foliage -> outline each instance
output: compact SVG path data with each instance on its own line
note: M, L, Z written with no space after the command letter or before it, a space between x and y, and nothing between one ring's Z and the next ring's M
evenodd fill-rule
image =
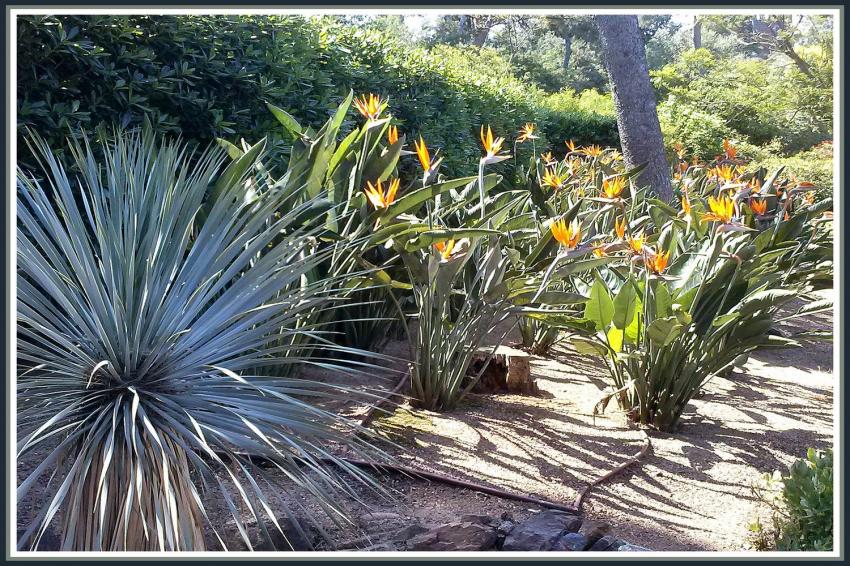
M450 175L473 174L475 159L471 153L480 123L489 123L503 133L517 131L524 121L535 121L557 142L572 137L584 142L612 140L613 119L605 122L605 133L583 141L581 137L603 122L577 111L561 112L554 104L543 105L544 92L516 78L514 68L494 50L439 45L431 49L413 49L377 24L358 29L330 17L308 19L292 16L36 16L19 18L18 99L19 128L27 126L42 134L53 147L62 147L61 138L71 131L93 132L98 125L139 126L146 114L158 133L180 134L190 145L204 145L213 137L256 139L267 135L270 155L286 154L290 137L280 135L275 122L266 110L265 101L289 110L300 122L318 129L352 88L358 92L375 92L391 98L391 108L403 129L413 134L423 133L448 156L443 166ZM340 130L346 134L354 125L345 121ZM509 173L513 164L505 163L502 168Z
M832 450L828 450L824 453L817 453L810 448L806 460L799 459L789 468L789 474L782 479L783 498L788 510L788 521L782 528L778 544L778 550L832 550L833 530L833 467Z
M747 169L751 171L757 168L763 168L769 170L775 170L784 166L784 172L791 177L812 183L818 200L830 199L834 193L833 172L833 150L831 142L823 142L811 148L792 155L786 156L767 151L762 148L753 148L753 157L751 162L747 165Z
M266 99L297 102L304 118L313 121L323 120L332 100L339 97L328 75L320 70L325 57L320 36L304 19L288 17L188 16L31 16L18 19L18 127L26 125L43 135L52 147L61 148L64 135L82 128L91 133L97 125L131 127L140 125L146 115L158 133L179 134L190 143L205 146L214 136L231 135L258 139L275 123L263 104Z
M367 475L341 463L326 449L333 442L369 458L381 456L353 431L353 424L315 404L319 398L352 399L354 391L292 377L291 369L312 363L337 372L353 370L309 357L296 342L295 348L280 339L299 334L321 338L322 324L304 326L299 320L313 311L334 308L334 278L304 284L305 276L335 251L335 246L319 245L324 229L310 220L313 211L328 207L320 196L303 198L300 187L269 187L258 174L250 186L243 181L254 168L255 150L219 173L223 152L206 151L192 160L181 143L158 143L147 127L143 133L123 133L96 152L89 144L69 143L79 173L74 183L43 140L35 138L32 149L44 167L39 178L18 170L18 358L31 367L18 376L19 457L47 445L46 455L17 488L20 501L45 474L49 475L38 515L18 544L36 546L55 516L62 522L62 550L204 550L204 523L210 522L204 503L211 493L224 500L246 545L251 548L243 510L253 517L268 538L264 514L280 529L270 504L272 494L260 487L259 473L245 455L265 456L335 520L340 516L335 497L352 489L339 480L338 465L357 480L378 487ZM286 515L302 501L284 492ZM282 369L279 374L262 375L269 364ZM219 544L221 525L209 524Z
M305 198L314 198L326 192L330 206L312 211L317 221L321 222L338 241L349 242L347 246L338 246L305 276L313 284L327 279L344 281L344 286L337 291L341 303L331 310L311 312L313 324L320 320L332 330L331 340L342 346L374 351L400 330L397 307L391 299L392 292L374 269L377 264L389 269L392 259L371 236L371 216L364 190L366 184L387 181L394 172L405 141L404 136L392 143L386 140L390 120L370 120L343 137L340 130L347 121L353 97L352 92L318 131L301 124L285 110L270 104L269 109L287 135L295 138L287 159L282 164L275 155L267 158L257 167L268 175L268 184L284 191L303 191ZM226 147L234 160L242 159L251 151L246 145L242 149L220 138L219 144ZM276 178L266 171L280 171Z
M773 509L772 542L776 549L782 551L833 551L833 450L817 451L810 447L805 458L798 459L789 468L787 475L777 472L764 476L765 488L754 488L756 495ZM764 534L765 528L759 521L750 526L753 532Z
M755 145L762 145L777 139L783 151L798 151L830 138L832 134L831 109L832 104L831 81L825 86L803 75L796 69L783 69L765 60L719 59L705 48L685 52L680 60L652 73L657 96L660 102L659 117L667 140L681 142L693 153L704 159L713 157L719 152L710 142L727 138L743 140ZM824 74L831 71L825 62Z
M620 160L605 159L606 151L598 150L594 159L567 157L561 162L550 162L538 184L543 188L558 180L554 190L569 203L569 218L579 218L590 239L565 257L593 247L596 251L590 279L567 266L575 291L586 297L583 311L531 316L574 333L573 343L580 352L602 356L607 361L614 384L599 408L614 398L635 421L672 431L687 404L707 379L740 364L755 347L792 345L796 343L767 333L780 307L789 300L827 283L832 276L830 217L824 214L832 201L817 202L810 184L781 177L781 170L768 175L763 169L747 176L739 173L735 146L725 142L725 154L716 162L690 164L683 159L674 171L674 181L684 203L681 211L663 202L646 198L642 190L615 188L617 177L624 174ZM796 316L831 305L815 303L791 316ZM534 252L522 251L520 256L535 258ZM553 267L553 275L564 272Z
M442 158L403 149L407 138L388 139L395 118L386 111L386 102L370 95L357 98L358 109L365 119L363 125L338 141L339 127L348 113L353 92L319 132L300 125L288 112L270 105L277 119L298 139L280 178L268 182L287 191L306 182L307 195L326 186L332 208L320 214L320 220L338 239L351 242L342 254L334 254L310 275L318 280L330 277L347 281L342 298L354 297L365 291L371 300L355 302L356 317L347 303L327 314L343 323L336 341L346 346L376 347L387 337L386 324L398 321L406 331L413 357L411 371L412 396L420 404L434 410L452 409L468 390L466 372L471 359L494 324L508 313L507 290L502 288L506 260L496 239L487 244L487 253L477 251L482 235L497 237L501 234L483 225L506 217L510 211L502 206L491 213L487 194L501 179L495 175L446 179L441 171ZM416 154L423 177L401 185L399 178L400 158ZM403 305L413 302L416 310L411 318L419 322L415 341ZM496 154L480 159L481 166L509 159ZM244 153L222 140L237 158ZM428 151L421 137L413 146ZM473 241L467 248L459 240ZM376 101L371 108L362 101Z
M447 250L446 245L456 246L453 239L450 244L443 244L444 253L431 247L422 254L408 253L402 255L409 270L418 309L414 364L411 369L411 395L417 405L429 410L451 410L475 384L479 375L468 378L466 374L474 356L484 344L485 339L498 324L506 319L510 311L506 288L503 283L507 261L495 238L481 251L482 239L475 238L470 242L459 242L457 250Z

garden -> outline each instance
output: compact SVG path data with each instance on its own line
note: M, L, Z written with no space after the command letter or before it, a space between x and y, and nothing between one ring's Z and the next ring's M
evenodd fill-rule
M241 16L18 16L17 321L17 546L20 551L692 551L833 550L833 230L831 21L791 15L759 52L732 57L728 29L750 33L764 21L705 16L703 45L682 47L673 22L611 15L588 28L590 18L499 19L495 16L433 16L430 37L405 44L402 16L357 17ZM627 103L644 86L657 101L657 153L643 158ZM647 71L630 80L611 54L611 28L631 25L641 43L625 66ZM593 85L596 51L605 83ZM561 48L550 62L544 45Z

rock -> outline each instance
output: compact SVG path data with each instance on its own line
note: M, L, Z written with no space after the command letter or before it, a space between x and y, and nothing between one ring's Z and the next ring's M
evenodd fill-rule
M550 550L555 551L584 551L590 544L590 543L586 536L579 533L567 533L556 540L553 544Z
M602 551L615 550L617 546L619 546L620 541L615 537L610 535L606 535L599 539L588 548L589 551Z
M607 535L611 534L611 527L608 523L597 521L585 521L582 525L578 532L587 537L591 545L596 543L600 539Z
M404 518L400 515L396 513L386 512L374 512L362 515L358 519L360 526L364 528L367 532L372 533L385 532L401 526L404 522Z
M429 529L418 523L414 523L403 528L398 531L393 535L392 540L401 542L406 541L418 535L428 531Z
M485 525L497 525L496 520L486 515L476 514L466 514L461 516L460 522L468 522L477 523Z
M507 521L514 522L514 520L513 515L509 512L506 511L501 514L501 518L503 521Z
M504 542L507 536L515 527L515 523L511 521L507 520L502 520L497 527L497 541L495 546L498 550L502 550Z
M615 550L620 551L650 551L650 549L645 547L630 544L626 543L626 544L621 545Z
M497 537L495 529L479 523L467 522L456 522L433 528L423 533L411 538L407 541L407 550L416 551L479 551L492 549L496 543Z
M536 551L548 551L556 540L566 533L578 531L582 523L580 518L572 514L561 511L551 510L546 510L515 526L507 536L503 546L503 550Z

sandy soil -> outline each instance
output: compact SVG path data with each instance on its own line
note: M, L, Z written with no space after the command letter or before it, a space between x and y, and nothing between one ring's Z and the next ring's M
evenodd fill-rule
M748 548L747 525L764 510L750 489L765 473L784 468L811 447L826 448L833 443L832 342L813 342L800 349L760 351L751 356L743 371L711 380L683 417L681 430L674 434L650 433L652 449L640 463L591 491L582 507L585 516L610 522L619 538L656 550L740 550ZM567 346L559 345L548 356L532 358L532 372L542 393L536 397L509 395L471 395L459 409L445 414L414 411L404 404L392 416L379 419L373 425L401 447L394 452L406 464L567 504L591 481L640 451L644 434L628 426L612 402L605 415L593 418L592 409L608 379L600 360L578 355ZM498 516L506 512L519 520L538 510L527 504L401 476L386 476L383 484L395 494L392 501L360 489L366 507L347 500L339 502L357 519L350 525L323 524L335 543L360 539L358 547L385 540L387 534L416 520L426 523L450 522L468 513ZM830 316L811 316L782 331L831 327ZM391 377L379 382L363 380L361 386L392 388L396 379ZM212 520L226 522L227 512L210 501ZM403 356L406 350L403 343L393 342L385 349L390 355ZM26 523L33 510L28 500L19 513L19 527ZM363 414L363 406L338 406L339 411L352 416ZM308 497L293 491L309 512L313 508ZM268 481L292 489L271 473ZM19 463L19 473L30 465ZM370 518L367 512L384 513ZM304 377L319 377L313 371Z
M583 506L585 516L610 522L622 539L657 550L740 550L748 548L747 525L765 511L750 489L766 473L785 468L809 447L826 448L833 443L833 351L831 342L809 342L801 349L763 350L753 354L742 371L711 380L683 417L681 429L674 434L650 433L652 449L639 466L626 471L590 492ZM548 356L533 358L532 371L542 392L540 398L509 395L472 395L462 407L447 414L414 413L403 407L392 418L380 420L377 425L395 431L393 438L411 450L400 458L420 467L569 504L586 484L637 453L643 445L643 433L629 427L611 403L605 416L593 418L592 409L607 383L607 374L598 359L575 354L569 347L560 345ZM830 316L814 315L780 327L783 332L830 328ZM460 509L459 513L486 511L485 507L458 489L447 507ZM434 492L431 505L446 507L447 499ZM515 512L525 507L505 501L500 508ZM420 515L430 513L419 504Z

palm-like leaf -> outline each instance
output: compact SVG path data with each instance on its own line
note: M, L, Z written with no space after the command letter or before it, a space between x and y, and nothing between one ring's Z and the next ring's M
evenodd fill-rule
M19 501L48 472L59 469L30 529L19 539L19 547L36 546L51 519L62 518L62 550L204 550L205 500L212 496L226 502L249 549L244 511L262 527L261 514L279 523L244 454L264 455L297 486L313 495L325 510L335 515L334 490L351 490L328 465L331 445L343 443L356 452L376 456L375 450L350 432L351 424L315 404L320 397L350 397L350 392L287 376L260 376L259 368L270 365L309 363L281 335L320 332L297 322L315 308L333 308L331 282L303 283L305 274L333 253L333 246L314 246L319 229L301 222L316 199L303 199L300 189L265 189L255 198L245 198L242 175L215 186L215 200L203 201L223 162L223 152L209 150L191 161L178 143L158 143L146 134L124 134L105 147L100 161L88 145L71 144L80 175L72 180L44 143L35 138L32 149L42 158L42 178L18 172L18 359L30 369L18 377L20 435L18 457L38 446L49 446L41 464L18 485ZM368 477L337 460L335 464L377 487ZM200 226L196 218L203 205L206 218Z

